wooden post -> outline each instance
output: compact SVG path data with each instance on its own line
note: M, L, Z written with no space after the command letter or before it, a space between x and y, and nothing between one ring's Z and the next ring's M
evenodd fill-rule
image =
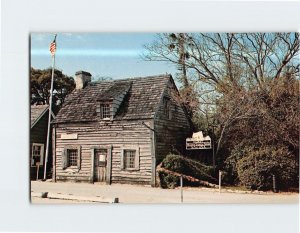
M112 145L110 145L107 150L108 154L107 160L107 164L106 169L107 169L106 173L107 171L106 178L106 183L110 185L111 183L111 178L112 162Z
M183 203L183 177L181 174L180 179L180 183L181 197L181 203Z
M222 172L223 171L219 170L219 193L221 193L221 184Z
M40 163L38 162L36 162L37 170L37 175L36 180L38 180L39 175L39 171Z
M94 169L95 163L94 159L95 153L95 147L92 147L91 150L91 168L90 179L91 183L94 183Z

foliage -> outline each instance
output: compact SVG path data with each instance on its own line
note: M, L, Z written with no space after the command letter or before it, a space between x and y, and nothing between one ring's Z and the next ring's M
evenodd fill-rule
M286 79L288 75L295 77L299 77L299 59L296 58L299 53L299 33L166 33L157 35L157 39L151 44L145 46L148 54L144 55L145 60L153 61L166 61L171 63L182 70L182 79L177 79L183 86L183 101L192 114L190 116L197 115L197 111L204 115L204 118L207 122L207 131L212 131L218 139L217 154L221 149L223 139L227 136L232 124L236 123L238 119L246 118L251 119L256 113L253 108L259 98L263 98L263 92L268 92L272 81L276 81L282 79ZM193 99L197 95L198 101L191 101L189 95L184 95L185 88L187 93L192 93ZM198 105L198 110L193 106L189 106L192 103ZM261 96L256 95L256 91L260 92ZM199 85L194 85L195 81L198 81ZM193 93L190 89L194 89Z
M226 128L226 134L223 138L223 145L232 150L236 145L241 143L245 146L254 146L259 147L269 145L281 145L286 147L296 155L299 149L298 140L299 142L298 130L300 126L300 121L298 97L299 82L293 78L288 81L279 79L270 81L267 90L248 90L235 96L230 96L219 102L218 111L219 116L218 119L222 128Z
M174 189L175 187L180 185L179 182L180 182L179 177L171 174L165 173L164 171L160 171L159 170L158 175L160 182L160 186L161 188L165 188Z
M273 182L272 177L274 174L276 178L276 186L282 189L293 186L298 184L297 180L298 174L298 164L294 156L285 148L278 148L273 146L249 150L244 154L242 158L238 160L236 164L238 176L241 184L247 186L251 186L260 190L268 190L272 189Z
M240 183L239 182L239 179L237 171L237 162L241 159L242 159L244 155L249 153L253 150L253 146L246 146L242 144L244 143L239 143L232 149L230 154L226 159L224 162L224 169L226 172L226 176L223 178L225 179L227 183L236 184Z
M31 104L49 104L50 97L49 90L50 92L52 70L51 68L43 70L31 68L30 73L31 98ZM63 103L67 95L72 92L75 87L75 83L72 77L70 77L64 74L59 70L54 70L53 97L53 102L54 106L61 106Z
M177 78L182 87L181 92L182 103L187 106L197 130L201 130L210 135L215 145L216 158L218 169L225 170L227 182L236 184L248 176L252 176L251 172L247 173L239 172L237 164L241 161L249 163L255 157L246 157L254 151L274 150L273 153L290 155L299 160L299 130L300 126L299 89L299 60L297 56L299 52L299 33L166 33L159 34L153 43L145 46L148 51L144 58L151 61L167 61L176 66L181 73ZM291 175L295 173L294 160L288 159L285 162L290 163ZM274 161L265 156L261 158L262 162ZM262 181L268 183L269 178ZM267 188L260 184L261 188Z
M212 177L213 172L213 168L211 166L207 166L197 161L178 155L172 154L170 154L166 156L166 157L162 162L162 167L163 167L169 170L189 176L191 176L200 180L208 181L211 182L215 182L215 178Z
M147 53L144 58L151 61L166 61L172 63L182 70L186 69L195 73L199 80L214 85L220 85L224 88L229 88L243 86L245 82L262 87L267 77L279 78L287 68L291 68L292 72L296 72L297 63L296 56L299 51L299 33L175 33L165 33L157 35L157 39L152 44L146 45ZM185 76L181 82L184 87L188 86L189 80L188 75Z

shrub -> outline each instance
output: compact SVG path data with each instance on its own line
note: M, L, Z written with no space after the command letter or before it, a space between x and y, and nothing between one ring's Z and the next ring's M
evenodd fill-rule
M216 182L216 178L212 177L213 171L213 167L209 166L207 166L197 161L178 155L172 154L170 154L166 156L166 157L162 162L162 167L163 167L169 170L189 176L191 176L200 180L202 180L212 182Z
M272 176L275 175L276 179L276 186L279 188L284 189L298 184L298 165L296 160L294 156L285 148L268 147L264 147L256 150L248 151L241 159L237 161L237 171L239 180L241 184L246 186L250 186L259 190L271 190L273 185L272 180Z
M174 175L168 174L163 171L159 171L158 174L160 182L160 186L163 188L168 188L172 189L176 187L177 186L179 186L179 177L178 177Z
M230 154L226 159L224 163L224 169L226 173L225 178L224 176L224 181L226 181L226 183L233 184L238 184L239 182L239 178L237 170L237 162L252 151L253 151L253 146L247 146L243 144L245 143L240 143L236 145L230 153Z

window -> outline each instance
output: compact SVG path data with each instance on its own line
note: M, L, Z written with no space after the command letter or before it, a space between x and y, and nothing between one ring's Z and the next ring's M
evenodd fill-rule
M106 166L107 153L107 149L95 149L95 153L94 151L96 162L94 163L98 165L96 166Z
M130 149L122 149L121 158L121 169L126 170L139 170L139 148L137 147L133 149L129 148Z
M67 149L68 163L68 167L71 166L77 166L78 152L78 150L76 149Z
M34 143L32 145L32 153L31 166L36 166L38 162L42 167L43 163L44 147L44 144L40 144Z
M135 161L136 151L134 150L124 150L124 169L133 168L135 168Z
M68 145L66 146L65 146L63 151L62 154L62 169L71 168L77 168L79 171L81 164L81 146L76 146Z
M101 119L108 118L112 117L111 116L110 111L110 104L100 104L100 113Z

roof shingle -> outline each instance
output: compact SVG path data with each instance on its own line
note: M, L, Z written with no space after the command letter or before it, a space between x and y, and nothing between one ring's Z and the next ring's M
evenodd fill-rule
M48 105L31 105L31 127L33 127L33 126L36 122L48 109Z
M156 76L142 77L111 81L91 82L84 89L78 90L74 90L66 99L54 122L57 123L82 122L97 121L96 106L99 101L110 99L117 95L125 89L130 88L114 119L115 120L149 119L153 118L161 96L166 86L167 82L171 77L171 75L160 75Z

